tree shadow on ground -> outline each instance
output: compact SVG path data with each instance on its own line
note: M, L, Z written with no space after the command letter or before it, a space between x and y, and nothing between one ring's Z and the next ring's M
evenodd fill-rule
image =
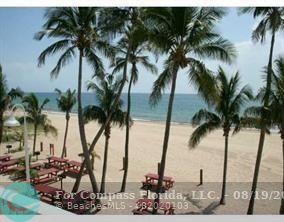
M187 215L206 215L215 214L215 211L220 205L219 201L214 201L212 202L207 206L205 208L201 206L200 200L193 199L193 198L188 195L186 195L186 200L190 202L191 204L197 208L198 208L198 211L192 211L184 213L182 213L180 214Z

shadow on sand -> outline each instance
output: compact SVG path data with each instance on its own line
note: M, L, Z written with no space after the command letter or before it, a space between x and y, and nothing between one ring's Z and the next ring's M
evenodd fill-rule
M188 195L183 195L185 196L187 201L188 201L197 208L198 208L198 211L192 211L184 213L180 213L183 215L206 215L215 214L215 211L220 205L219 201L214 201L212 202L207 206L205 208L201 206L200 201L195 199L193 199Z

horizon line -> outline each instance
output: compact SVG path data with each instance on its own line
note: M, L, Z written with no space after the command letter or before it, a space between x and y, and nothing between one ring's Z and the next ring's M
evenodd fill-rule
M38 92L32 91L31 91L26 91L23 93L57 93L53 91ZM179 92L175 93L175 95L177 94L190 95L199 95L196 93L186 93ZM151 94L151 92L130 92L133 94ZM83 93L87 93L91 94L94 92L81 92ZM122 92L122 94L127 94L127 92ZM171 94L169 93L162 93L165 94Z

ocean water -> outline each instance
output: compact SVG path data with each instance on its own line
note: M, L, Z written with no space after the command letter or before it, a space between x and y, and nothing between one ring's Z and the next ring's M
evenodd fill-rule
M131 117L134 119L140 119L152 121L165 121L169 96L169 94L164 94L160 102L154 107L149 106L149 98L150 94L144 93L132 93L132 104ZM185 123L189 123L192 117L199 109L207 107L206 105L200 96L192 94L176 94L175 96L172 117L172 122ZM56 93L36 93L36 94L41 102L46 98L50 98L50 102L45 106L45 110L52 111L59 111L57 105L56 99L57 95ZM94 93L82 93L82 100L84 107L85 105L96 104L97 101ZM126 110L126 94L122 94L122 99L124 103L123 109ZM77 107L75 106L72 112L76 113Z

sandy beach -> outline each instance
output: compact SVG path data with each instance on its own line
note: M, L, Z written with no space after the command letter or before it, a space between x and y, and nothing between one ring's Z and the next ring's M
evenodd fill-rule
M176 183L175 189L185 194L189 191L196 190L206 190L215 189L219 192L222 185L211 182L222 182L224 139L221 131L216 131L205 138L196 149L190 150L187 145L189 137L193 130L192 126L188 124L183 124L173 123L171 130L171 135L169 143L168 155L165 175L173 177ZM164 123L158 122L135 121L131 129L130 146L130 153L128 182L135 182L128 186L128 193L131 189L138 191L145 174L151 172L156 173L161 154L164 128ZM229 146L228 182L244 182L242 188L249 190L251 185L253 173L259 134L257 130L242 130L239 134L230 137ZM278 134L274 133L266 137L262 163L259 178L260 182L282 182L282 160L281 141ZM106 188L108 192L118 192L122 178L122 159L124 155L124 138L125 130L113 126L111 133L109 152L107 176L106 182L120 182L118 183L109 183L117 185L111 187L107 184ZM39 159L45 159L49 154L49 144L52 143L55 147L55 155L61 154L65 124L65 117L63 113L48 112L48 115L51 120L53 125L58 129L58 137L54 138L49 136L39 135L37 142L37 151L41 141L44 145L44 150ZM82 152L78 128L77 118L76 114L72 114L70 122L67 144L67 158L80 161L78 154ZM238 204L241 202L228 201L226 207L214 209L218 214L226 214L230 213L245 214L248 201L243 204ZM268 202L262 201L256 207L256 213L278 213L279 205L280 201ZM189 201L193 207L190 212L194 214L203 212L208 206L210 214L210 206L216 202L208 200L199 202L193 201ZM99 127L97 123L91 121L86 127L88 142L91 142ZM102 168L102 160L96 159L95 164L95 175L97 180L100 181ZM97 152L103 159L104 135L100 139L96 148ZM82 180L83 182L80 188L91 190L88 176L84 176ZM199 172L201 168L204 172L204 186L197 187L199 180ZM74 182L72 178L65 179L65 189L70 190ZM5 152L4 143L1 146L1 154ZM23 152L17 152L14 156L22 156ZM104 213L118 213L115 211L104 211ZM180 213L188 213L188 210L178 211ZM228 193L235 183L232 186L228 185ZM281 189L279 183L275 189ZM2 181L8 177L1 177ZM29 142L31 148L32 139ZM270 185L268 189L274 189ZM237 205L241 207L236 208Z
M204 169L204 182L217 182L222 181L222 177L224 141L221 130L213 133L204 138L199 146L193 150L188 149L188 140L193 130L192 126L188 124L181 124L173 123L171 130L171 135L169 143L166 174L174 177L175 181L182 182L199 182L199 170ZM131 129L130 148L129 173L128 180L132 182L140 182L145 174L149 172L157 172L157 164L160 160L162 149L164 126L164 122L157 122L135 121ZM229 146L228 181L235 182L247 182L251 181L253 173L259 135L258 131L252 130L243 130L237 135L230 137ZM282 157L281 142L279 134L274 133L266 137L265 146L262 165L259 178L261 181L269 182L276 181L282 182ZM122 159L124 155L124 142L125 132L122 128L113 127L111 132L107 178L108 182L121 182L122 173L118 170L122 168ZM55 144L55 155L61 154L65 124L65 116L61 113L49 113L49 117L54 125L58 130L58 137L54 138L41 135L38 138L38 150L40 141L44 143L45 151L47 155L49 151L49 143ZM68 154L68 158L80 160L78 154L82 152L78 127L77 117L75 113L71 118L67 144ZM87 139L90 144L100 126L95 122L90 122L86 127ZM102 135L95 150L103 158L104 140L104 136ZM102 160L96 159L95 167L97 179L101 177Z

